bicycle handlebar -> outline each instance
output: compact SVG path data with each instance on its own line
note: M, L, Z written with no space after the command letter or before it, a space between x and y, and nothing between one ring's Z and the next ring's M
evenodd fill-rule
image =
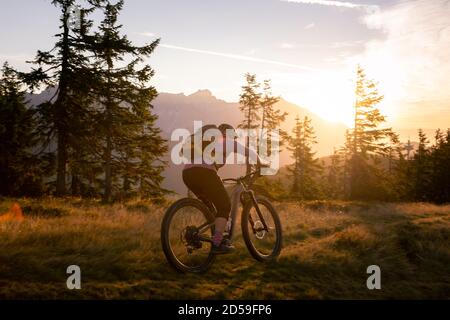
M229 182L227 181L234 182L238 182L244 180L253 176L256 174L259 176L260 174L260 166L257 170L253 171L248 174L244 176L242 176L238 178L230 178L222 179L223 182Z

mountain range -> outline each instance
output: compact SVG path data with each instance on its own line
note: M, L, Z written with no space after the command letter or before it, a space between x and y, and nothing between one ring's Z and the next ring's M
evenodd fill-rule
M228 123L236 127L243 119L243 115L239 108L239 102L227 102L217 98L208 90L200 90L190 95L167 93L160 93L153 103L154 113L158 115L157 125L161 128L163 137L170 140L172 131L179 128L185 128L192 132L194 125L194 121L201 121L205 124L213 124ZM283 129L288 132L292 131L297 116L302 117L307 116L312 119L312 124L316 132L318 144L316 146L317 156L325 156L333 153L333 148L341 146L344 142L346 126L342 124L326 121L310 111L285 100L281 98L276 107L288 114L286 120L283 124ZM165 178L164 187L183 194L186 190L181 179L181 166L174 165L168 161L168 166L164 173ZM32 106L49 100L54 94L55 88L46 90L38 94L28 94L27 99ZM221 171L222 176L235 176L243 172L242 166L231 166ZM280 158L280 167L291 162L290 155L286 150L282 150ZM176 142L169 142L169 151ZM169 160L170 150L166 159Z
M213 124L228 123L236 127L243 119L243 114L239 109L239 103L235 102L228 102L218 99L208 90L200 90L190 95L165 93L160 93L153 103L154 111L158 116L157 124L162 130L163 136L168 140L173 130L179 128L185 128L192 132L195 121L201 120L204 124ZM324 120L308 110L298 106L281 98L275 107L288 114L282 128L288 132L291 132L294 126L296 116L302 117L307 116L312 119L312 123L315 129L318 143L316 146L317 156L323 156L328 155L333 153L333 148L340 146L344 143L346 127L342 124L329 122ZM182 166L173 165L169 160L169 165L164 173L165 179L164 186L179 193L184 193L186 190L181 179L181 172ZM243 166L235 165L231 165L222 169L220 173L222 177L229 177L236 176L244 172ZM288 151L282 150L280 157L280 166L288 165L291 161L290 156ZM170 147L177 142L169 143Z

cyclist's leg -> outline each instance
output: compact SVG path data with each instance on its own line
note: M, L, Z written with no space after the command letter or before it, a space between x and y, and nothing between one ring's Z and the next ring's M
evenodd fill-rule
M214 205L202 192L203 191L197 190L197 192L193 192L198 199L203 202L214 215L216 215L216 209Z
M186 169L183 172L183 180L186 186L202 201L207 205L211 202L214 206L216 210L216 217L220 217L228 220L230 209L231 211L231 204L230 199L222 182L216 171L210 169L198 167Z
M213 237L213 244L218 247L222 242L223 238L223 234L225 230L229 216L231 208L231 204L230 199L222 182L216 171L210 170L205 176L203 193L208 200L211 201L216 209L215 229L215 233Z
M218 247L222 243L223 235L228 219L231 208L231 204L230 199L222 182L216 171L204 168L190 168L183 171L183 179L185 183L198 198L203 197L212 202L216 210L215 229L215 233L213 237L213 244Z
M200 198L200 194L202 187L201 181L203 180L203 170L200 169L202 168L198 168L192 167L194 168L184 169L182 172L182 177L183 181L186 186L195 196L201 200Z
M192 193L209 208L212 213L215 213L216 211L212 203L203 193L204 186L203 182L206 178L204 168L197 168L193 167L195 168L191 168L183 170L182 178L185 184Z

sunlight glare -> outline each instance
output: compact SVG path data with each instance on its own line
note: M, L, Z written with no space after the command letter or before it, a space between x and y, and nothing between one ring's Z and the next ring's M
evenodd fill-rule
M353 107L354 103L354 74L344 70L331 70L322 72L297 75L291 75L290 79L285 79L281 84L278 77L277 84L284 86L285 90L283 94L287 99L300 106L306 108L320 117L331 122L339 122L351 127L353 123L354 113Z

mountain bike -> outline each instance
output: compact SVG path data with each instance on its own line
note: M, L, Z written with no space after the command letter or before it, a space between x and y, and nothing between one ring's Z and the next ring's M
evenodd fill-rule
M216 211L212 203L193 198L183 198L172 204L167 210L162 221L161 234L162 247L166 258L175 269L182 272L205 272L211 266L215 259L215 255L211 251ZM251 188L256 179L260 176L260 168L246 175L238 178L222 179L223 183L234 183L231 194L231 209L226 230L223 238L231 241L234 235L236 221L240 203L242 205L241 224L243 239L250 254L258 261L263 262L276 259L280 254L282 246L282 230L280 218L273 206L267 198L256 195Z

